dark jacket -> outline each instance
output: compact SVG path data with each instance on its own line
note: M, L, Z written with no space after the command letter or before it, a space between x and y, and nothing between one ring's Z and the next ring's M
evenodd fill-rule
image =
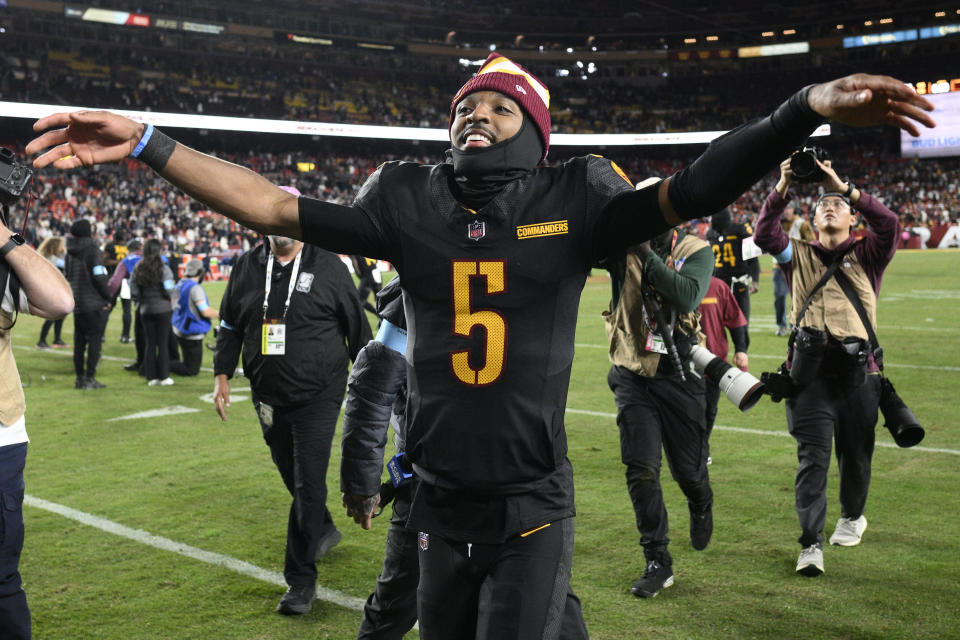
M278 406L296 406L321 398L342 398L345 388L348 364L371 338L371 331L349 271L336 255L309 245L304 245L297 285L285 320L286 334L285 354L281 356L264 356L261 352L261 342L267 251L262 243L238 259L221 302L220 315L221 320L214 360L214 372L232 377L242 348L244 374L250 379L254 397L267 404ZM293 262L283 266L275 261L267 317L273 319L282 318Z
M378 492L382 475L384 451L390 424L394 425L396 450L405 451L405 415L407 364L404 355L384 344L379 335L359 352L349 375L343 421L341 472L341 491L348 494L371 496ZM401 330L406 329L399 278L393 278L377 296L378 315ZM395 421L391 422L391 415L395 416Z
M85 312L101 310L109 303L111 297L108 285L108 277L106 268L103 264L103 253L91 237L67 237L67 255L65 263L66 277L71 286L75 302L75 312Z

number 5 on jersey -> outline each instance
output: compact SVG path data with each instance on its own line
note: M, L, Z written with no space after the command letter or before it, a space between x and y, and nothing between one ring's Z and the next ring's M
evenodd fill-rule
M485 330L485 355L482 368L474 369L470 363L470 350L455 351L449 355L453 372L459 381L471 386L484 386L496 381L502 373L505 359L506 341L506 321L500 313L489 309L473 310L471 296L471 278L484 277L486 284L486 295L505 293L505 261L453 260L452 265L452 280L454 323L454 334L468 338L478 325Z

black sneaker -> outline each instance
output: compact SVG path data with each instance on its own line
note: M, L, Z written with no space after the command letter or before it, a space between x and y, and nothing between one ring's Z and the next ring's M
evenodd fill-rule
M702 550L706 548L711 540L713 528L712 506L700 513L696 513L690 510L690 539L692 547L696 550Z
M318 560L325 555L335 546L341 541L342 535L335 527L321 538L318 544L315 557Z
M61 339L56 339L51 345L55 348L62 348L70 346L70 345Z
M87 379L84 377L78 377L75 381L75 389L87 389Z
M284 615L302 615L310 612L312 607L312 602L315 597L315 588L311 586L298 587L290 586L285 593L276 607L276 611Z
M127 371L134 371L134 372L139 370L140 364L136 362L135 362L125 365L124 365L123 369Z
M52 349L49 344L45 341L41 340L36 344L36 348L39 350L50 350Z
M669 587L673 585L674 579L671 566L667 566L661 565L657 560L650 560L647 564L646 570L643 576L635 582L630 591L637 597L650 598L654 597L659 593L661 589Z
M86 378L86 383L83 388L88 390L95 389L101 389L107 386L99 381L93 377Z

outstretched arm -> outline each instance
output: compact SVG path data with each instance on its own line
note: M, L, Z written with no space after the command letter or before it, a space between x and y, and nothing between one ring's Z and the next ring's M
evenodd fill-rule
M856 74L825 83L810 86L796 93L769 116L749 122L716 139L694 163L658 184L616 196L605 209L596 227L594 239L596 258L614 255L626 248L657 235L667 228L721 209L731 203L798 146L823 122L827 120L855 126L886 124L899 127L914 135L919 135L918 123L931 128L936 124L926 112L933 110L933 105L902 82L887 76Z
M198 152L175 142L174 150L165 163L149 163L163 177L192 197L245 226L264 233L301 239L297 197L278 188L258 174L243 167ZM27 144L27 154L42 153L32 162L35 168L51 165L60 170L120 161L135 151L146 130L145 125L107 111L79 111L50 115L34 123L34 131L47 131ZM154 129L152 142L155 146L163 134Z

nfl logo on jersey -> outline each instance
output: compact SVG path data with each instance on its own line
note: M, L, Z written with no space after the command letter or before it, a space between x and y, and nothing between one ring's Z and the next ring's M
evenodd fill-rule
M485 236L485 223L482 221L474 221L468 225L468 238L475 241L478 241Z

